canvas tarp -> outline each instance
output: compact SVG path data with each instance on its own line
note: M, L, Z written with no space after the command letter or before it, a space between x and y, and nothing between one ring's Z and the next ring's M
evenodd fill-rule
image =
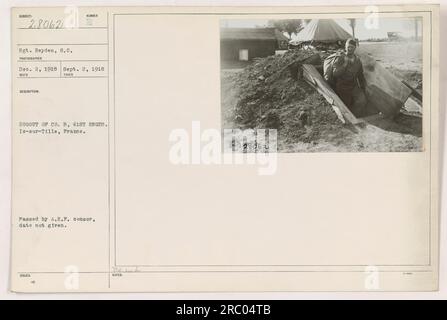
M325 42L329 42L344 41L352 37L348 32L341 27L338 23L331 19L313 19L300 31L292 41L292 42L297 43L314 41Z
M370 55L361 48L357 49L356 53L362 62L365 77L367 85L366 89L369 103L376 109L379 110L386 115L394 115L398 113L405 103L413 91L405 85Z

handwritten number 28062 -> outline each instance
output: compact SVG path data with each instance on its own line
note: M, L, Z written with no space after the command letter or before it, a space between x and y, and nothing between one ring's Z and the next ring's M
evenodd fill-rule
M40 19L36 20L31 18L29 26L28 24L28 29L59 29L63 27L63 21L61 20L54 20Z

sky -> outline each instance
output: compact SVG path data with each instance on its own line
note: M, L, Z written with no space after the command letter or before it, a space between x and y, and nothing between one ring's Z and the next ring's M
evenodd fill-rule
M370 24L371 20L361 19L357 19L355 31L356 33L356 38L363 40L374 38L387 38L387 32L401 32L401 35L405 37L410 37L414 36L414 18L377 18L377 24ZM245 20L231 19L227 19L222 21L221 25L227 27L242 28L263 27L267 26L268 19ZM334 19L338 24L351 34L351 29L347 19ZM421 21L419 21L419 37L421 34Z

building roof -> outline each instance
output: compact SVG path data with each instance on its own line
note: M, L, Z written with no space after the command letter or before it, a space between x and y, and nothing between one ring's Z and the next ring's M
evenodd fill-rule
M307 24L305 28L300 31L296 36L293 42L301 42L314 41L329 42L341 40L346 40L353 37L349 33L333 20L331 19L313 19Z
M274 40L287 41L290 40L275 28L221 28L220 34L221 40Z

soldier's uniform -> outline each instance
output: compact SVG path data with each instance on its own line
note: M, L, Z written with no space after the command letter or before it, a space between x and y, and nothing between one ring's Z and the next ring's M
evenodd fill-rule
M367 100L364 92L366 84L366 81L363 72L363 68L361 60L354 54L351 58L344 54L337 58L334 62L333 76L334 78L334 88L337 94L350 110L357 116L361 115L365 112ZM347 65L344 65L346 58L347 60Z

